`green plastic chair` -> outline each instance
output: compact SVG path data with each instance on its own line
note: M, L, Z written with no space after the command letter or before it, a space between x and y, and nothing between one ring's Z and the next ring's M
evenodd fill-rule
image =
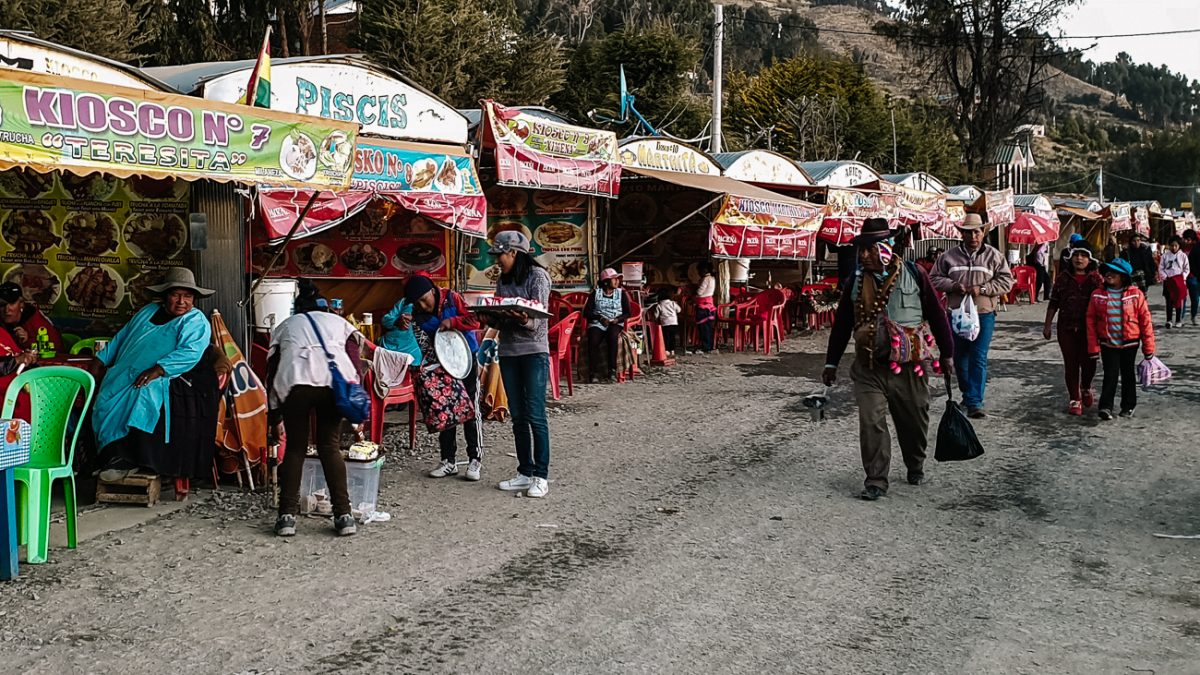
M19 543L27 544L26 563L44 563L48 556L51 493L54 481L65 480L69 483L64 487L68 548L75 548L77 541L76 516L76 484L72 465L77 441L84 420L82 416L68 440L68 423L78 394L83 393L83 411L88 409L95 386L95 380L86 370L66 366L44 366L25 371L14 379L7 389L1 418L12 419L19 392L28 388L31 406L31 437L30 462L15 469L14 480L17 485L17 507Z
M81 337L77 335L68 333L64 333L61 335L64 345L68 350L76 344L81 341Z
M95 352L95 343L100 340L111 342L113 338L107 337L96 337L92 338L82 339L70 346L70 355L78 355L86 351L94 356Z

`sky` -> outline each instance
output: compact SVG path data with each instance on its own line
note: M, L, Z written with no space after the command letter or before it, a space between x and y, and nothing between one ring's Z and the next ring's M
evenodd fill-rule
M1133 33L1200 28L1200 0L1083 0L1067 12L1059 27L1062 35L1096 35L1120 33ZM1084 57L1094 62L1111 61L1121 51L1128 52L1136 63L1165 64L1175 72L1182 72L1192 79L1200 80L1200 33L1191 34L1101 39L1094 48L1084 51ZM1086 40L1064 41L1064 45L1083 49L1092 43Z

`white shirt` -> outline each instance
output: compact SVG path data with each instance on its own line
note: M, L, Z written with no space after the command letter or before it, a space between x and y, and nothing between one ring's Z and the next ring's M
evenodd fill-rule
M658 317L659 319L658 324L665 326L673 326L678 325L678 312L681 311L681 307L671 299L664 299L657 304Z
M1159 266L1159 274L1164 279L1181 275L1186 278L1191 272L1187 253L1181 251L1174 253L1168 249L1162 253Z
M269 354L280 352L279 362L274 378L271 405L275 409L285 400L293 387L297 385L328 387L333 383L325 353L307 317L312 317L319 327L327 349L333 358L339 372L347 382L355 383L359 381L357 371L346 352L345 345L350 336L358 331L341 316L325 312L314 311L289 317L273 330Z
M716 286L716 279L711 275L706 275L699 284L697 292L697 297L711 297L715 294Z

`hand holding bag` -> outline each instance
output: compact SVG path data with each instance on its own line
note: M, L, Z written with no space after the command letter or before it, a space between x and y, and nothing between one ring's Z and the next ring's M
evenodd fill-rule
M1139 381L1143 389L1148 389L1150 386L1163 383L1170 379L1172 375L1171 370L1156 356L1142 361L1138 368Z
M972 296L966 294L958 308L952 310L950 318L953 332L963 338L972 342L978 338L981 328L981 324L975 303Z
M347 381L339 371L333 356L329 351L317 324L310 314L305 313L307 318L326 356L331 378L331 385L337 410L346 420L353 424L359 424L363 422L369 417L370 407L370 400L365 390L360 384Z

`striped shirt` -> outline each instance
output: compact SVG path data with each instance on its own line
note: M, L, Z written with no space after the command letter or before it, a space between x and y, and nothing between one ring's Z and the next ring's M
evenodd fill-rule
M1107 300L1106 309L1109 339L1105 342L1105 346L1114 347L1124 347L1122 339L1124 315L1123 310L1123 301L1124 289L1107 288Z

